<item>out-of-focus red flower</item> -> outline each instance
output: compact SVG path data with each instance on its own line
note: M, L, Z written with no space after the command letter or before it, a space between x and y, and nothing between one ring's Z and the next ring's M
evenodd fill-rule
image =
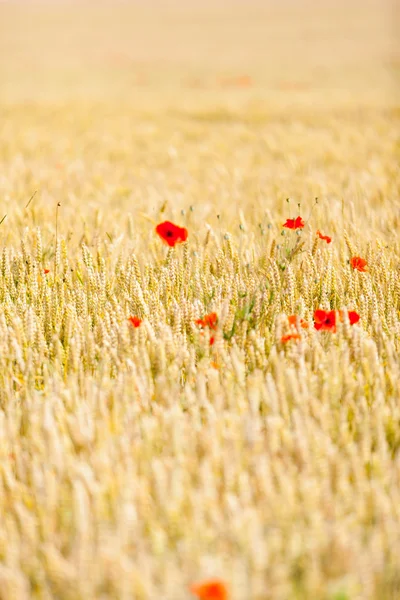
M309 327L309 325L304 319L300 318L296 315L292 315L288 317L289 324L295 326L297 329L297 323L299 322L300 327L305 329Z
M368 270L367 261L361 257L355 256L350 259L350 264L353 269L362 272L367 272Z
M166 221L156 226L155 230L161 239L171 247L174 247L177 243L181 243L186 241L188 236L188 232L186 228L179 227L171 222Z
M225 585L222 581L218 580L212 580L201 583L190 585L190 591L200 599L198 600L228 600L228 593L227 589Z
M342 310L338 311L331 311L317 310L314 314L314 325L315 329L336 332L336 328L337 318L342 322L344 318L344 313ZM348 311L348 316L350 325L354 325L356 323L360 320L360 315L355 311Z
M209 342L210 346L214 344L215 342L215 337L213 336L211 336Z
M239 75L239 76L220 79L221 86L228 87L247 88L252 86L253 82L251 77L248 75Z
M355 324L356 323L360 320L360 315L355 311L348 311L348 316L350 324L351 325ZM340 320L343 321L344 314L343 311L339 311Z
M304 228L305 225L303 219L299 216L295 219L287 219L285 223L284 222L283 227L295 230L295 229Z
M332 332L336 332L336 311L334 310L329 311L321 310L316 310L314 313L314 325L315 329L319 330L323 330Z
M281 337L281 343L285 344L286 343L291 340L300 340L301 338L300 334L296 333L291 333L293 334L288 334Z
M128 320L132 325L133 327L138 328L142 322L142 320L136 316L130 316Z
M217 329L218 318L217 314L214 312L206 315L202 318L196 320L196 324L202 327L203 328L208 327L213 330Z
M332 239L331 237L324 235L318 230L317 229L316 235L322 240L326 241L328 244L331 243Z
M44 269L44 273L45 275L49 273L51 271L48 269Z

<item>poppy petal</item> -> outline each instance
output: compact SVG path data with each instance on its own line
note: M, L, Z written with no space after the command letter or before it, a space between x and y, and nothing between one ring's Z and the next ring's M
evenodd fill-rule
M327 317L327 311L319 309L314 312L314 321L316 321L318 323L324 323Z
M285 223L284 222L283 227L291 229L296 229L303 228L305 224L304 223L303 219L299 216L295 219L287 219Z
M348 314L349 320L351 325L355 324L356 323L360 320L360 316L357 312L353 311L349 311Z
M218 580L212 580L210 581L201 583L190 586L190 591L200 599L198 600L227 600L228 598L227 588L223 582Z
M298 334L288 334L281 337L281 343L287 343L288 341L295 340L300 340L301 338L300 334L296 333Z
M317 229L316 235L322 240L326 241L328 244L331 243L332 239L331 237L324 235L318 230Z
M200 326L204 328L204 327L208 327L213 330L217 329L218 318L217 313L213 312L204 316L205 317L196 320L195 323Z
M142 320L136 316L130 316L128 319L132 326L136 328L139 327L142 322Z
M300 327L304 328L305 329L309 327L309 325L305 320L301 318L296 315L290 315L288 318L289 325L294 326L297 328L297 320L299 320Z
M283 227L291 229L294 229L295 225L295 223L294 219L287 219L285 223L284 222Z
M350 259L350 264L353 269L362 272L367 272L368 270L367 261L361 257L355 256Z

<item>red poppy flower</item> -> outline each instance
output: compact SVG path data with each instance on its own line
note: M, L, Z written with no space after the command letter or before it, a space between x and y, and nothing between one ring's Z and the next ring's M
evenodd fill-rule
M324 235L318 230L317 229L316 235L322 240L326 241L328 244L331 243L332 239L331 237Z
M351 325L355 324L356 323L360 320L360 316L357 312L353 311L348 311L348 316L350 324ZM343 321L343 311L339 311L340 320Z
M44 269L44 273L45 275L49 273L51 271L48 269Z
M295 229L304 228L305 225L303 219L299 216L295 219L287 219L285 223L284 222L283 227L295 230Z
M336 332L336 311L332 310L331 311L319 310L314 311L314 325L315 329L320 330L324 330L333 332Z
M170 247L174 247L177 243L181 243L187 241L188 233L187 229L178 226L169 221L165 221L157 226L155 230L162 240L170 246Z
M360 320L360 316L357 312L353 311L348 311L348 315L351 326L352 325L356 323Z
M350 259L350 264L352 268L361 272L367 272L368 270L367 261L361 257L355 256Z
M228 600L228 594L227 589L225 585L222 581L216 580L212 580L197 584L190 585L190 591L200 599L198 600Z
M214 312L206 315L201 319L196 320L196 324L204 328L208 327L213 330L217 329L218 318L217 314Z
M288 334L281 337L281 343L286 343L291 340L300 340L301 338L300 334L296 333L292 333L294 334Z
M211 336L209 342L210 346L214 344L215 342L215 337L213 336Z
M297 329L297 321L299 320L300 327L303 328L308 328L309 326L309 324L303 319L296 316L298 315L292 315L288 317L289 324L295 326Z
M132 327L138 328L142 322L142 320L136 316L130 316L128 320L134 326Z

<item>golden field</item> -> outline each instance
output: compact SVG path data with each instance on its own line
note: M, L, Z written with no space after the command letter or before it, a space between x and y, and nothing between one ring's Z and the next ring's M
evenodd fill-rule
M399 600L400 594L400 292L399 101L397 81L400 63L395 6L384 2L282 0L139 2L4 2L0 4L0 417L0 600L189 600L191 583L217 577L227 584L230 600ZM188 229L188 241L169 249L155 233L155 226L166 219ZM314 329L313 320L316 309L345 311L334 332ZM195 321L214 311L219 319L216 328L200 327ZM306 223L297 233L281 226L300 214ZM354 255L367 260L366 273L350 267ZM288 324L291 314L305 320L306 328ZM360 321L351 326L346 311L357 311ZM317 230L333 238L329 244L315 236ZM131 325L130 316L141 318L139 328Z

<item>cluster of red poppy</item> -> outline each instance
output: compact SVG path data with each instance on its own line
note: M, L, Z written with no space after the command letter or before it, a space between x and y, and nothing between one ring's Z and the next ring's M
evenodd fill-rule
M162 240L171 247L186 241L188 237L188 232L186 228L180 227L169 221L158 224L155 230ZM314 313L314 329L335 332L338 321L343 321L344 317L343 311L332 310L328 311L318 309ZM288 317L289 325L296 330L282 336L281 343L302 339L298 328L308 328L309 324L295 314ZM206 315L202 318L196 320L196 324L203 329L208 328L212 331L217 331L218 317L215 312ZM350 259L350 264L353 269L362 272L367 272L368 268L367 261L359 256L355 256ZM299 216L292 219L288 218L282 227L294 230L304 228L305 224L302 218ZM360 317L355 311L348 311L348 318L351 326L359 321ZM138 328L143 321L136 316L130 316L129 320L133 327ZM318 229L315 234L322 240L329 244L332 240L331 236L323 235ZM216 338L212 335L210 338L210 345L214 344ZM49 272L46 268L45 273Z
M336 326L338 321L344 321L344 312L341 310L338 311L334 310L327 311L323 310L316 310L314 313L314 325L315 329L319 330L323 330L332 332L336 332ZM354 311L348 311L348 317L350 325L357 323L360 319L360 315Z
M195 323L203 330L208 327L211 331L216 331L218 323L218 317L217 313L213 312L205 315L201 318L196 320ZM139 317L135 316L131 316L127 319L133 327L137 328L141 325L142 321ZM209 341L210 345L213 345L215 341L215 337L212 335Z
M159 236L168 246L173 247L177 244L185 242L188 237L188 232L186 228L178 226L169 221L162 222L154 229ZM301 229L305 227L305 223L301 216L294 218L288 218L283 225L283 227L293 230ZM361 272L365 272L368 270L367 261L361 257L355 256L350 259L350 264L352 268ZM330 236L322 234L318 229L315 234L328 244L332 242L332 238Z
M367 261L359 256L355 256L350 259L350 264L353 269L362 272L367 272L368 268ZM288 218L282 226L289 229L294 230L300 229L304 228L305 224L302 218L299 216L292 219ZM317 229L316 234L318 238L324 241L328 244L332 242L332 238L330 236L324 235Z
M291 219L287 219L285 223L284 222L283 227L294 230L300 229L304 228L305 224L303 220L299 215L298 217ZM328 244L331 243L332 239L331 237L324 235L318 230L317 229L316 234L321 240L325 240Z
M328 331L332 333L336 333L337 322L344 322L344 311L340 310L330 310L328 311L319 309L314 312L314 328L317 330ZM296 315L292 315L288 317L289 325L297 330L281 337L281 343L286 343L292 340L300 340L301 336L299 332L299 327L304 329L309 327L308 323ZM349 311L347 313L350 325L353 325L360 320L360 315L354 311Z
M316 310L314 314L314 329L335 332L338 320L343 321L344 315L343 311L338 311L332 310L328 311L322 310ZM350 259L350 266L355 270L362 272L367 272L368 268L367 261L359 256L355 256ZM296 230L304 227L304 220L299 216L294 219L287 219L283 226L289 229ZM299 340L301 337L298 331L283 335L280 342L285 343L292 340ZM293 315L289 317L289 324L298 328L297 324L302 322L302 327L308 327L308 325L301 320L299 321L297 316ZM350 324L352 325L358 322L361 317L354 311L349 311L348 316ZM331 236L323 235L318 229L315 234L322 240L329 244L332 240Z

